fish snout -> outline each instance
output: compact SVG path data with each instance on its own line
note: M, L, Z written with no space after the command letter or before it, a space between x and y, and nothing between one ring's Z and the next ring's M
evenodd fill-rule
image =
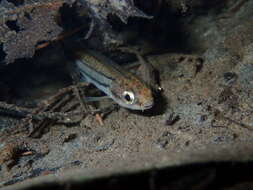
M144 110L149 109L153 107L154 103L153 99L149 99L151 100L147 101L142 105L143 109Z

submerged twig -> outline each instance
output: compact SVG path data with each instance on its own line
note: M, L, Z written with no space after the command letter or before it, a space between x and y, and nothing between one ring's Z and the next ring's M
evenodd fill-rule
M112 110L111 106L100 109L90 109L85 100L85 94L81 93L83 87L87 87L87 83L78 83L78 84L67 87L60 90L57 93L46 100L41 102L37 107L33 109L17 106L13 104L9 104L4 102L0 102L0 114L9 115L16 117L22 117L21 124L15 127L15 129L11 128L6 132L8 133L15 134L23 132L27 132L29 137L38 137L41 135L45 128L52 124L57 123L65 124L76 123L77 121L72 122L71 118L75 116L81 116L81 118L78 122L82 119L89 114L95 115L97 119L99 114L101 120L103 115L100 116L101 113L110 113ZM74 96L78 101L78 103L71 104L71 106L67 106L72 100L73 102ZM72 111L78 107L76 106L80 106L81 110ZM102 122L98 119L101 125Z

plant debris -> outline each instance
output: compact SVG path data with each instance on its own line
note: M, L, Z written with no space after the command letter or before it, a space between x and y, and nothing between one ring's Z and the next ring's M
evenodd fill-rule
M10 2L6 0L2 0L0 3L0 45L3 44L2 49L6 54L5 59L5 63L11 63L20 58L29 58L33 56L37 47L40 47L41 43L44 43L48 41L54 41L64 29L58 24L65 21L64 20L60 20L59 9L65 4L72 6L76 0L56 0L58 1L48 0L44 1L38 0L25 0L19 3ZM107 21L107 16L110 14L115 14L120 18L122 22L127 23L128 17L141 17L149 19L153 17L147 15L134 6L133 0L126 0L122 1L112 0L99 0L95 1L91 0L78 0L78 4L82 9L85 16L89 16L93 21L90 23L86 23L90 28L84 39L88 39L96 25L99 25L101 36L109 41L114 41L115 36L108 37L112 31L110 26Z
M92 111L85 101L85 97L81 98L79 89L87 86L87 83L78 83L80 84L70 86L62 89L56 94L40 104L36 108L32 109L17 106L12 104L8 104L4 102L0 102L0 114L10 115L18 117L23 117L20 123L15 128L11 127L5 132L8 134L14 134L26 132L28 136L36 138L41 136L46 127L56 122L61 123L68 125L79 122L86 116L89 114L95 115L99 122L102 123L102 118L97 114L102 113L107 113L112 111L112 109L107 107L102 109L93 109ZM81 108L80 112L75 110L79 103ZM75 116L80 116L78 120L71 119ZM73 101L74 96L78 99L78 102ZM66 104L71 103L68 105Z
M3 50L7 54L5 58L6 63L10 63L19 58L31 57L34 55L36 46L41 42L53 39L57 37L63 30L57 24L55 19L59 9L65 1L43 1L43 3L38 1L31 1L25 0L22 5L15 5L5 0L0 2L0 13L1 17L0 24L0 43L3 43Z

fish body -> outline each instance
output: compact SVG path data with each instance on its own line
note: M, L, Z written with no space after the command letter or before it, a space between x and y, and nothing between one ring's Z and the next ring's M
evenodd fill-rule
M79 71L81 76L81 80L92 84L102 91L117 103L121 106L129 109L138 110L144 110L148 109L152 107L154 102L153 98L152 93L149 87L136 76L127 70L121 67L111 60L101 54L91 50L83 50L75 52L75 62Z

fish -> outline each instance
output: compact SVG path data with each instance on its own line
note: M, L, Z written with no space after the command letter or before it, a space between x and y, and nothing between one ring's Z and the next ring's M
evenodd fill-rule
M80 75L80 80L83 82L91 83L122 107L133 110L141 110L143 111L152 108L154 104L154 100L152 92L148 85L131 72L113 61L102 54L93 50L86 49L84 50L78 50L74 52L75 64Z

